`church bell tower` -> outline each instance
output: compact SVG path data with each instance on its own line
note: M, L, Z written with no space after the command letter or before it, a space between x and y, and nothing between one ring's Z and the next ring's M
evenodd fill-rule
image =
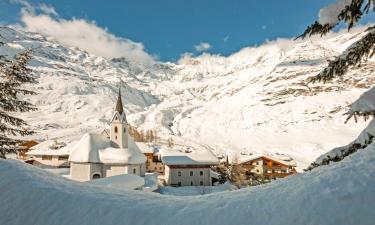
M116 143L119 147L120 148L128 148L128 135L129 137L128 130L126 116L123 107L121 95L121 89L119 89L117 101L115 111L110 124L111 128L110 129L110 140Z

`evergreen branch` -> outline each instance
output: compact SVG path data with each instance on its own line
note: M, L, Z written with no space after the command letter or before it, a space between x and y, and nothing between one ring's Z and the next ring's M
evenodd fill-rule
M313 83L317 81L321 81L325 82L331 80L337 76L343 76L347 72L350 67L360 66L363 59L371 58L375 52L375 33L373 29L372 32L370 32L349 47L338 57L334 60L330 61L327 67L316 76L312 77L308 80L308 83Z
M326 34L336 26L336 25L325 24L323 25L321 24L317 21L315 21L315 23L311 25L308 26L304 32L304 33L299 36L295 38L295 40L300 38L304 39L307 35L309 37L316 34L321 34L321 36L325 35Z
M361 19L364 14L368 14L371 9L375 11L375 0L368 0L365 6L363 8L364 0L352 0L352 2L348 5L337 15L338 21L334 24L321 24L317 21L311 25L309 25L303 33L304 34L299 35L296 39L300 38L304 39L305 38L316 34L320 34L322 36L326 35L328 32L338 25L342 21L347 24L349 30Z
M0 122L3 123L7 123L13 126L18 126L27 125L27 123L23 120L19 118L12 116L9 115L4 112L0 111Z

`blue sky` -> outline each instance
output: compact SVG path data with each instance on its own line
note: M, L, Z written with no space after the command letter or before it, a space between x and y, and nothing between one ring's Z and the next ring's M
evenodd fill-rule
M121 1L81 0L55 0L37 1L29 0L29 4L38 5L43 3L54 8L60 19L83 19L87 21L94 21L98 27L106 28L108 33L137 42L142 43L146 51L164 61L173 61L179 59L181 55L187 52L198 54L202 51L224 55L228 55L246 46L259 45L267 40L271 40L281 37L293 37L303 32L307 25L315 21L318 16L319 9L335 1L331 0L269 0L265 1L233 0L160 0L156 1L148 0ZM13 3L15 0L2 0L0 4L0 23L5 24L21 23L20 4ZM201 46L200 50L195 47L201 43L208 43ZM375 19L372 17L363 22Z

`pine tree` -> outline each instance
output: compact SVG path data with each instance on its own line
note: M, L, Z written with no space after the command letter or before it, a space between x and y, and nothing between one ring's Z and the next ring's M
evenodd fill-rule
M346 49L345 51L333 60L329 61L329 65L317 75L309 79L308 83L319 81L326 82L331 80L336 77L340 77L346 74L350 68L357 66L361 66L361 62L373 56L375 52L375 25L365 30L365 35ZM303 34L297 38L303 38L317 34L324 35L337 26L341 22L347 23L348 31L360 20L362 16L374 11L375 0L366 0L366 4L364 0L352 0L349 5L345 6L337 16L337 21L333 24L321 24L317 21L313 24L307 27Z
M375 53L375 25L365 29L362 37L351 45L342 53L333 60L328 61L328 66L315 76L309 78L308 83L321 82L326 82L344 76L352 67L360 67L362 62L372 57ZM303 34L297 38L304 38L312 35L319 34L322 36L326 34L341 23L346 23L348 31L353 28L364 15L374 12L375 8L375 0L352 0L349 4L344 6L337 15L330 23L322 24L318 21L307 27ZM363 146L358 146L358 143L354 143L340 153L340 154L333 157L327 156L327 158L323 159L321 163L323 165L328 164L332 161L339 161L358 150L366 147L368 143ZM349 115L345 123L352 117L357 121L357 116L364 116L365 120L370 116L375 116L375 109L370 109L362 107L357 108L352 108L348 113ZM314 163L306 170L310 170L321 165ZM370 142L374 139L370 137ZM375 99L370 100L375 102Z
M246 177L245 174L246 172L242 165L239 161L237 154L232 161L231 165L229 167L229 179L233 185L234 185L238 188L240 188L244 185Z
M174 146L174 141L172 137L168 138L168 147L170 147L170 148Z
M36 109L32 104L24 100L20 99L20 95L33 95L37 93L23 88L23 85L27 83L35 83L35 78L31 76L31 70L27 65L31 57L31 50L27 50L18 54L17 54L13 60L9 60L4 57L0 57L0 157L5 158L6 153L15 153L22 150L19 145L23 142L15 137L20 136L30 135L34 133L23 119L14 116L13 114L17 112L28 112Z

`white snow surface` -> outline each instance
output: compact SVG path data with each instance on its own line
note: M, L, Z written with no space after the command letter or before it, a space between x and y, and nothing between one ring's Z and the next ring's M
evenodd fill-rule
M102 163L111 164L140 164L145 162L146 158L144 154L138 150L139 151L134 151L134 149L132 148L107 148L105 149L99 150L99 154L100 160Z
M75 146L70 155L69 161L76 162L81 162L85 163L89 162L94 163L119 164L138 164L146 162L146 157L144 155L134 143L130 137L128 137L129 143L129 148L118 148L115 143L99 134L87 133L81 137L81 139Z
M46 140L30 148L30 152L29 150L26 154L30 156L31 155L51 155L55 156L59 155L69 155L71 150L68 146L62 146L64 147L59 146L59 147L60 148L56 149L57 146L56 145L63 145L60 143L58 143L54 140Z
M168 165L214 165L219 164L219 160L218 159L211 151L207 149L194 150L187 150L167 149L162 149L160 153L163 164Z
M252 223L269 225L288 224L332 225L340 224L351 225L372 225L375 218L373 210L375 206L375 180L372 173L375 169L375 146L371 145L362 151L352 154L341 161L328 166L321 166L312 171L278 180L265 185L233 191L186 197L161 195L156 193L133 191L122 191L73 181L58 177L40 169L14 160L0 160L0 207L1 213L0 224L14 225L45 224L52 225L79 224L102 225L121 224L192 225L206 225L210 224L219 225Z
M99 151L106 148L115 147L113 143L108 139L99 134L87 133L82 136L82 137L79 142L75 145L70 155L69 160L69 161L76 162L83 162L100 163L101 161L99 154Z
M374 87L360 95L360 98L355 101L352 105L350 112L359 112L363 113L370 112L374 112L375 110L375 87Z
M121 190L133 190L138 188L142 188L145 183L145 179L141 177L133 174L124 174L122 175L113 176L99 179L92 180L87 182L95 185L113 188Z
M298 170L305 168L319 156L354 139L366 125L366 122L344 124L349 106L365 91L372 87L375 82L373 75L374 60L365 61L360 68L353 68L342 80L324 83L316 83L308 87L305 85L307 78L316 75L327 65L327 60L336 56L361 37L364 27L347 32L332 33L321 39L315 37L308 39L295 41L284 39L269 42L257 47L247 47L229 56L210 55L205 53L196 57L187 56L175 63L161 62L151 65L134 64L124 59L108 60L88 53L80 49L68 47L38 34L24 32L8 27L0 27L0 41L5 42L0 47L0 53L9 57L27 48L34 48L33 59L30 64L39 83L29 87L40 94L26 97L40 109L39 110L22 114L38 133L25 139L39 139L46 136L67 142L80 139L87 132L99 133L106 128L113 114L119 83L119 78L123 79L122 95L128 122L140 129L154 129L163 142L172 136L176 145L187 146L199 145L201 149L209 149L218 155L224 155L229 152L241 152L271 155L284 154L294 158Z

